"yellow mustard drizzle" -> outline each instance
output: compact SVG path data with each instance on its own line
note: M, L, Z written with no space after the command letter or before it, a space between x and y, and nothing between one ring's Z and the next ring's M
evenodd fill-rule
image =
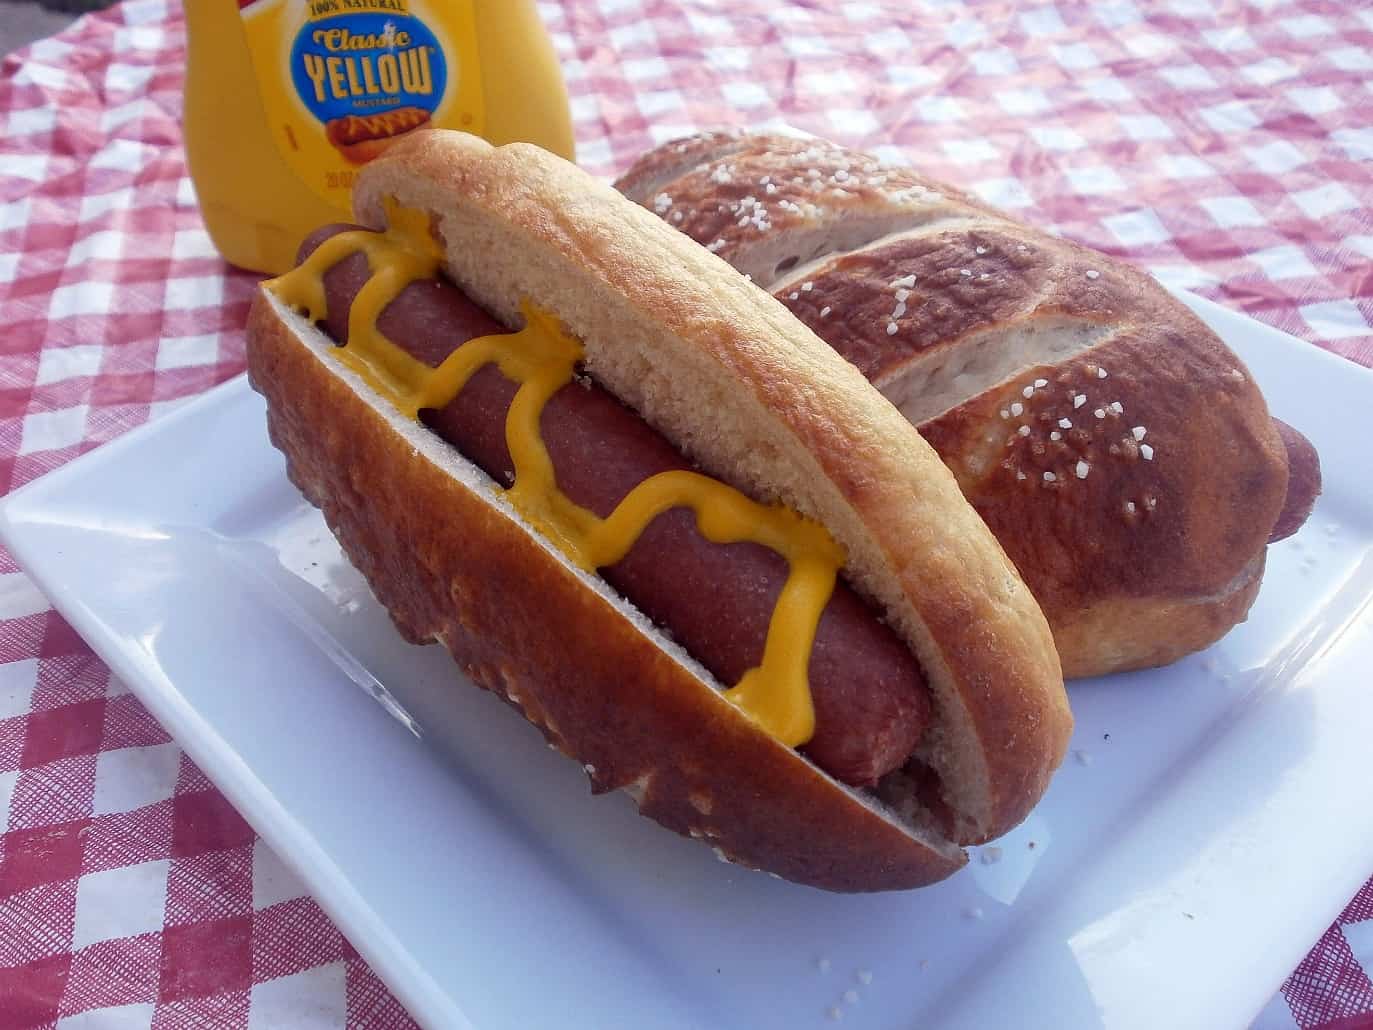
M348 343L335 351L338 359L408 417L417 420L420 410L446 406L479 368L494 362L508 378L521 383L506 417L506 438L516 475L505 495L514 508L579 567L589 572L621 561L654 517L677 506L692 509L701 535L715 543L755 542L785 557L790 569L770 621L761 661L724 695L768 733L789 747L805 744L814 734L815 717L807 671L820 616L832 593L844 552L823 527L780 505L762 505L717 480L691 471L675 470L653 475L634 488L605 520L575 503L557 487L552 463L540 434L539 417L548 399L572 379L584 349L564 331L556 318L527 302L521 304L526 326L518 332L475 338L457 348L436 369L425 365L386 338L376 326L382 310L412 281L436 276L444 256L425 212L407 209L386 197L388 228L385 233L344 232L324 242L303 264L267 284L282 301L317 322L328 316L323 277L330 267L357 252L367 255L371 276L350 306Z

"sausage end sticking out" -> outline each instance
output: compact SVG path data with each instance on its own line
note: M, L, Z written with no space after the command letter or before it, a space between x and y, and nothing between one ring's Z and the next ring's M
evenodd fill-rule
M1287 451L1289 470L1288 488L1285 500L1268 542L1275 543L1296 533L1308 518L1321 491L1322 484L1319 457L1314 447L1304 435L1283 421L1274 417L1273 421Z

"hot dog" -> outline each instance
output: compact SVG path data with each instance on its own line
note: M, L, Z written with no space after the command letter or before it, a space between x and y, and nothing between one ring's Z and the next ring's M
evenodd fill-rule
M1310 512L1321 485L1317 453L1300 434L1270 418L1263 396L1239 358L1180 301L1128 264L1022 224L956 188L822 140L736 132L706 134L663 144L641 157L616 183L623 192L763 286L891 399L939 453L1029 585L1049 620L1066 675L1082 677L1165 664L1213 643L1245 616L1259 589L1266 545L1294 532Z
M361 171L353 202L363 230L329 229L307 243L300 267L264 287L254 304L248 335L249 379L267 400L269 429L293 480L316 505L407 639L443 642L474 681L511 701L558 748L584 764L596 790L626 789L646 814L680 833L711 840L720 856L831 890L913 887L946 876L966 861L959 846L999 835L1026 815L1062 758L1072 724L1048 627L1028 591L928 446L874 389L765 293L612 191L534 147L492 147L464 134L429 131L401 144Z
M350 163L361 165L373 159L410 133L426 129L430 120L430 113L422 108L409 106L369 115L348 115L329 121L326 126L326 137Z
M600 570L606 580L675 639L722 683L735 683L760 660L768 623L787 573L785 560L758 544L713 544L700 535L689 510L675 509L658 516L619 563ZM929 694L913 654L842 581L824 609L811 655L808 681L816 711L816 730L802 750L822 768L844 782L869 786L903 765L915 750L929 717ZM692 467L663 437L593 382L563 386L546 404L540 422L559 486L571 499L605 519L634 487L656 473ZM469 300L453 284L433 279L409 284L381 313L377 327L414 357L434 368L470 338L510 332ZM497 482L513 482L514 470L504 434L505 419L518 385L490 365L475 374L445 407L420 413L421 419ZM331 267L324 277L328 313L324 323L332 340L346 342L352 302L371 276L364 255L356 254ZM328 238L363 227L338 225L315 232L301 245L300 262Z
M1281 509L1268 538L1268 543L1276 543L1296 533L1310 516L1321 490L1321 475L1319 457L1314 447L1302 433L1280 419L1273 418L1273 424L1284 446L1289 472L1286 494Z

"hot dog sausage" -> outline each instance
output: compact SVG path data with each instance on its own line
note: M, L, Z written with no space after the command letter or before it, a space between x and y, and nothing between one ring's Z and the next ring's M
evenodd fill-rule
M599 571L608 582L666 631L722 683L734 683L759 660L775 600L788 573L784 558L752 542L718 546L699 535L691 511L677 508L654 519L622 561ZM821 617L808 672L817 721L814 735L802 750L822 768L844 782L866 786L907 761L930 719L929 691L912 653L841 579ZM658 472L692 467L672 445L614 397L594 384L570 383L555 394L544 408L540 426L559 488L573 500L604 518L637 483ZM380 314L378 329L419 360L434 367L461 344L476 336L509 332L445 280L412 283ZM476 372L448 406L421 414L429 426L500 483L509 485L514 474L504 435L504 415L518 387L493 365ZM346 340L349 306L369 275L366 258L359 253L335 265L324 277L328 311L324 327L335 340ZM311 235L301 247L300 261L330 236L354 227L332 226Z
M1287 451L1289 473L1287 493L1281 510L1269 538L1269 543L1275 543L1297 532L1309 516L1321 489L1321 478L1319 458L1315 449L1305 436L1283 421L1274 417L1273 421Z

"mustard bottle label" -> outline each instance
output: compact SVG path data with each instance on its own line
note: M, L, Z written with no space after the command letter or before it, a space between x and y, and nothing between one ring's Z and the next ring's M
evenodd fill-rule
M321 198L348 213L355 171L409 133L433 125L480 133L485 129L472 0L436 0L432 7L415 0L238 0L249 50L273 140L291 170Z

